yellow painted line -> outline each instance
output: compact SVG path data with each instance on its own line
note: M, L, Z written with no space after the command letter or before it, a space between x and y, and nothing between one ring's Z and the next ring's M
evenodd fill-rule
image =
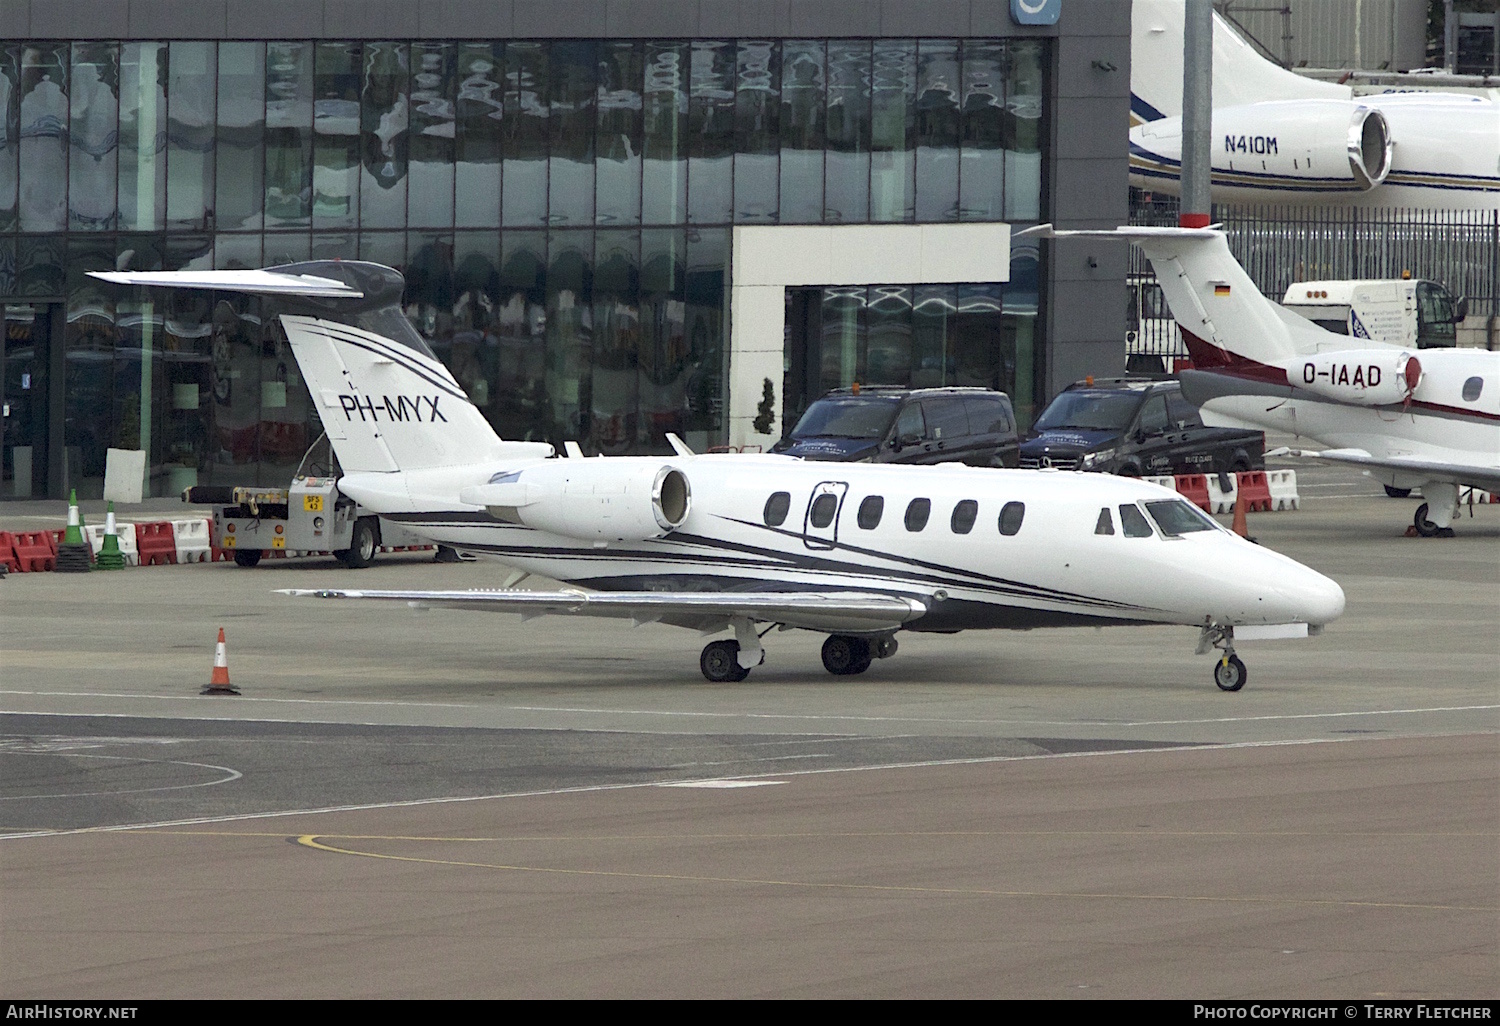
M824 883L764 878L721 877L691 874L640 873L621 871L568 869L433 859L365 852L322 844L317 839L320 835L309 834L298 837L297 844L323 852L419 864L571 876L695 883L708 883L851 892L893 893L1014 898L1055 898L1091 900L1162 901L1256 905L1287 905L1309 907L1369 908L1436 911L1498 912L1500 907L1439 905L1414 903L1261 897L1036 891L848 883Z

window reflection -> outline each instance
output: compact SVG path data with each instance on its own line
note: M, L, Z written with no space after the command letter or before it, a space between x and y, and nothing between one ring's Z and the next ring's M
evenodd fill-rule
M256 229L262 227L264 154L264 43L226 42L218 46L217 136L215 196L215 223L221 230Z
M871 178L870 221L911 221L915 215L915 155L916 41L881 41L874 42L872 62L871 103Z
M360 103L360 50L356 43L318 43L315 55L314 148L312 220L315 227L354 227L358 217Z
M18 155L20 137L21 61L21 44L0 44L0 232L14 230L17 224L17 205L19 164Z
M407 224L414 227L448 227L452 225L454 212L455 50L454 43L412 43L412 82L410 96L411 111Z
M735 148L736 68L736 46L732 42L699 40L691 43L691 92L689 112L688 222L701 224L723 223L731 220L732 171Z
M547 159L549 102L547 91L549 77L548 52L544 44L532 42L509 42L505 47L506 90L503 126L503 150L502 223L506 226L542 226L547 222Z
M680 224L686 220L687 186L688 80L690 64L689 50L686 44L647 42L645 49L642 221L647 224Z
M210 42L183 42L170 43L169 56L168 105L166 166L168 175L166 212L168 227L204 231L214 228L215 124L215 87L217 76L217 45Z
M127 43L122 46L120 68L119 154L118 197L119 227L126 230L150 230L163 227L165 221L166 181L164 152L167 118L166 80L168 47L166 43Z
M782 43L782 73L780 127L780 219L782 223L816 223L822 221L824 202L824 163L827 115L825 88L826 70L826 45L820 41L789 41Z
M775 223L778 211L778 127L780 111L780 63L778 49L774 41L740 41L737 50L734 177L735 221L747 223Z
M503 43L461 43L457 49L454 159L455 163L455 223L457 227L494 227L500 225L501 168L501 146L504 99L502 78Z
M856 223L866 221L869 213L869 189L871 128L870 117L871 51L869 42L829 41L828 48L827 126L828 139L825 194L824 220L833 223Z
M595 205L596 222L601 225L641 223L641 216L644 53L640 43L611 43L602 44L599 67L595 171L597 191Z
M402 228L406 224L409 100L409 54L407 45L393 42L366 42L363 47L363 74L360 115L361 123L360 224L366 228Z
M70 149L68 192L69 226L75 230L106 230L114 228L116 221L115 198L119 102L118 96L119 78L118 50L114 44L94 43L74 43L72 50L69 137Z

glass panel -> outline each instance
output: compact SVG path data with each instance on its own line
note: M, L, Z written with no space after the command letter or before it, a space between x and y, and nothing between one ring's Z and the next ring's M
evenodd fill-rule
M255 398L259 400L258 440L260 461L257 470L258 484L284 487L291 479L301 458L321 432L321 427L279 319L268 317L261 322L259 353L260 387Z
M871 530L878 526L882 517L884 501L883 496L873 495L865 498L858 507L857 522L860 529Z
M1015 536L1021 528L1024 519L1025 509L1024 503L1018 502L1008 502L1002 509L999 519L999 533L1006 536ZM1121 506L1122 516L1127 508L1135 512L1136 516L1144 523L1144 519L1134 506L1125 507ZM1147 526L1147 535L1151 531ZM1128 527L1126 533L1130 534Z
M363 49L363 75L360 116L361 120L360 227L365 228L403 228L406 224L407 179L409 138L408 123L409 51L406 44L390 42L366 42Z
M1124 535L1131 538L1151 537L1153 532L1144 515L1135 504L1124 504L1118 506ZM1002 512L1001 532L1006 534L1004 517ZM1009 511L1009 505L1005 508Z
M115 424L115 395L116 313L113 297L100 282L85 275L89 270L113 270L116 265L116 244L113 235L73 236L67 244L68 298L65 339L65 490L76 487L81 500L102 497L106 450L111 446L137 448L140 426L138 400L134 420Z
M359 203L359 174L361 53L358 43L317 43L315 60L314 149L312 220L315 227L353 227L358 223Z
M592 384L591 442L595 451L607 454L621 454L637 450L648 419L656 412L649 407L650 397L639 392L638 356L641 339L640 322L640 231L619 229L596 233L593 289Z
M18 236L16 250L16 294L22 296L60 297L65 291L63 235Z
M21 75L21 97L19 105L19 224L23 231L63 231L66 220L65 202L67 182L69 48L67 43L27 45L22 52Z
M969 284L957 286L957 313L950 323L952 340L950 348L954 359L953 385L1000 388L1001 326L1001 300L999 284Z
M215 198L214 210L216 225L222 229L258 229L263 224L264 170L263 138L265 113L264 43L226 42L220 44L218 53L217 140Z
M689 434L686 424L689 379L685 297L686 261L686 236L682 230L656 229L642 231L639 369L638 393L645 413L648 451L665 451L665 432L674 431L698 452L709 448L707 431Z
M214 267L214 252L213 237L204 233L174 233L165 237L164 252L159 262L155 265L165 270L208 270ZM156 249L159 237L137 237L121 236L120 252L132 251L129 266L133 269L142 269L141 256L146 249Z
M7 234L0 234L0 298L16 294L17 285L15 239Z
M780 219L782 223L817 223L822 220L824 183L824 154L826 143L825 43L818 41L790 40L783 43L780 125Z
M848 386L861 379L864 371L863 359L866 347L866 317L867 289L863 285L824 288L821 321L821 391Z
M686 44L648 42L645 47L645 78L644 85L642 222L648 224L680 224L686 221L687 179L688 82L689 52Z
M915 163L916 41L875 41L873 50L871 98L872 115L871 221L911 221L915 215L914 181Z
M266 226L303 227L310 225L312 177L313 77L313 44L297 42L267 43L266 86Z
M687 416L686 429L709 441L708 447L721 441L727 367L723 355L729 251L729 229L701 229L688 233L686 291L686 336L688 341L686 394Z
M17 205L19 165L18 161L21 121L21 43L0 44L0 232L15 230L17 223Z
M301 232L285 232L267 233L264 237L264 255L267 267L303 261L310 259L310 237L307 231Z
M813 502L809 514L809 520L812 527L820 529L826 528L833 522L834 516L838 508L838 497L830 493L824 493L816 497Z
M165 222L166 170L164 156L167 121L166 81L169 47L164 43L125 43L121 55L119 175L118 193L119 223L122 229L147 230L164 227Z
M597 48L593 42L570 42L551 43L551 97L548 220L551 224L589 225L594 222L594 137L595 133L598 65Z
M499 357L495 380L492 423L502 437L519 440L543 440L549 436L544 390L546 347L545 343L546 309L546 238L542 231L514 231L501 234L502 258L500 273L500 303L498 311Z
M458 45L457 64L458 81L455 126L455 223L460 227L496 227L500 224L501 144L504 103L503 78L503 44L463 43Z
M259 425L261 390L261 301L255 297L218 293L210 317L208 388L196 398L209 411L204 419L207 434L198 483L225 486L240 486L258 483L254 465L259 459ZM185 393L182 400L186 406L191 400Z
M689 222L702 224L723 223L731 219L732 168L735 140L735 44L723 41L694 41L692 46L689 165Z
M825 220L834 223L859 223L868 221L871 130L870 116L871 54L870 43L830 41L828 45L828 94Z
M1009 43L1010 59L1006 83L1006 113L1004 137L1005 189L1005 215L1010 221L1036 221L1041 215L1041 124L1043 100L1043 43L1039 41L1015 41Z
M916 118L917 157L916 178L918 184L916 202L916 220L920 222L954 221L958 217L959 127L959 76L958 43L952 40L921 40L918 50Z
M999 220L1003 217L1004 173L1002 151L1005 115L1004 74L1006 44L994 41L965 41L963 49L962 137L960 218L964 220Z
M911 382L913 349L913 291L910 287L888 286L871 286L870 291L870 305L868 311L868 351L863 382L873 384L907 385Z
M1096 522L1095 535L1113 536L1115 532L1112 515L1108 507L1100 509L1099 517Z
M454 210L455 46L449 43L412 43L411 121L408 208L409 226L452 227Z
M777 45L769 41L740 41L737 54L736 133L734 164L735 221L752 223L775 223L778 215L778 169L780 97L780 63Z
M348 260L357 259L358 245L357 235L352 232L314 232L311 237L310 260Z
M456 235L452 317L452 342L446 363L473 403L495 424L494 389L499 354L498 323L500 285L499 272L499 239L495 232L463 232Z
M215 240L214 255L215 267L219 269L253 269L265 266L261 258L262 238L259 233L250 234L218 235Z
M547 163L549 99L547 95L548 76L547 52L541 43L530 42L507 43L505 54L506 83L504 133L504 153L503 224L507 226L542 225L547 222Z
M404 232L361 232L359 238L359 259L377 263L399 270L405 269L406 238Z
M147 494L159 494L159 481L151 478L162 462L158 444L166 413L154 396L166 394L162 364L166 344L165 331L173 307L193 306L193 298L154 296L140 290L132 294L114 290L114 327L104 349L68 354L78 365L69 368L71 381L82 384L90 396L110 401L113 408L80 416L78 411L69 410L69 421L86 422L87 416L103 412L100 424L108 422L110 434L104 446L145 451L147 466ZM154 270L163 268L156 236L135 235L111 240L119 257L116 266L126 262L132 269ZM86 443L81 452L69 454L71 472L77 474L81 462L85 473L94 473ZM84 320L93 319L97 327L99 314L91 311ZM107 459L107 451L100 454L100 465ZM102 493L102 468L98 487Z
M596 142L596 221L599 225L640 223L641 211L644 53L639 43L601 43L597 105L598 115Z
M948 342L949 324L957 309L957 287L952 285L927 285L916 287L912 323L912 359L910 384L914 387L939 387L950 383L953 378L952 362Z
M217 44L209 42L174 42L170 44L169 65L167 152L167 226L204 230L213 228L215 101L215 85L217 77Z
M1045 393L1045 388L1037 381L1042 365L1037 356L1040 343L1037 331L1039 283L1038 250L1033 246L1017 246L1012 252L1010 281L1003 286L1002 359L1008 361L1003 371L1002 386L1011 396L1020 429L1024 430L1030 425L1036 410L1036 397Z
M119 73L118 52L115 44L93 43L74 43L72 50L70 103L69 226L76 230L107 230L115 227L116 215L115 198L119 104Z
M453 238L444 232L408 232L405 278L404 310L408 319L420 334L431 343L439 358L446 358L446 349L452 334L451 315L454 304L453 251Z
M926 498L916 498L909 503L904 518L906 529L912 532L918 532L924 529L928 521L931 510L931 500Z
M976 500L963 500L955 505L950 520L951 531L956 534L968 534L972 529L977 518L978 504Z
M549 232L546 286L546 356L545 383L551 436L558 446L565 440L584 440L592 435L588 412L590 408L592 322L591 301L593 242L592 229Z
M150 495L177 496L183 488L204 483L210 455L207 409L212 397L212 360L213 324L209 293L172 290L141 302L141 325L142 381L156 397L153 403L143 389L140 409L153 411L149 446L142 444L149 452ZM122 336L132 327L125 302L120 304ZM143 329L149 322L153 328L149 351ZM161 321L159 332L154 322L159 314Z

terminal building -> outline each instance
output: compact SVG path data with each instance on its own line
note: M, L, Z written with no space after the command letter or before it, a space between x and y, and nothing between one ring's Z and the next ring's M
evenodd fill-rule
M100 495L108 448L145 450L148 495L172 495L188 484L286 484L321 428L270 305L240 295L120 289L87 277L88 270L246 268L317 259L376 260L406 274L405 313L504 438L579 442L589 454L665 452L670 431L696 448L768 446L818 393L854 383L987 386L1010 392L1022 421L1071 379L1124 368L1123 248L1011 238L1030 223L1109 228L1126 220L1130 5L1128 0L110 0L0 0L0 309L3 313L3 499Z

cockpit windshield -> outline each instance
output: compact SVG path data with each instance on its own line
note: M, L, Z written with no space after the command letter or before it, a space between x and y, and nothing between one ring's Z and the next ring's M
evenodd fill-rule
M1198 507L1187 500L1169 499L1145 502L1144 505L1164 537L1176 537L1193 532L1219 530L1220 526Z

